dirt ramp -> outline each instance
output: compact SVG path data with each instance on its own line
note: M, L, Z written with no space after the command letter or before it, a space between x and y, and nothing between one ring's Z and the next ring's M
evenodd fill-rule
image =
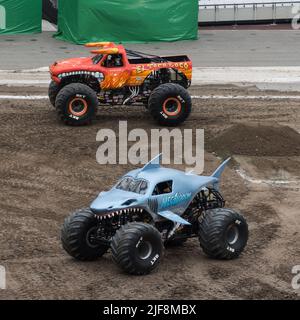
M257 125L235 124L220 134L209 141L208 149L222 156L234 155L257 156L300 156L300 135L298 132L287 126L268 126L256 124Z

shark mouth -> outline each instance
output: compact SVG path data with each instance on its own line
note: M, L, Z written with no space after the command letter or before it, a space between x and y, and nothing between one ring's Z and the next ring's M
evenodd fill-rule
M144 210L143 208L139 208L135 207L133 208L123 209L108 213L107 213L103 215L96 214L95 216L98 220L102 221L101 220L109 219L115 217L121 216L125 214L125 215L130 214L138 213L142 213Z

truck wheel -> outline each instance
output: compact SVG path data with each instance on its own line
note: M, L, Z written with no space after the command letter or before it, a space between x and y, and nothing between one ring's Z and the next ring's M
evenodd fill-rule
M82 209L75 212L65 219L62 229L61 233L61 237L62 245L65 251L71 256L79 260L84 261L91 261L96 259L100 257L109 250L109 246L100 244L96 242L95 237L97 230L97 220L94 215L89 208L85 208L87 209Z
M49 99L51 104L55 107L55 102L58 92L59 94L60 88L60 87L55 81L51 81L51 82L48 89L48 93Z
M238 257L242 252L247 244L248 236L248 226L246 220L238 213L232 210L223 208L207 210L199 219L199 237L200 245L205 253L211 258L220 259L233 259Z
M92 120L95 116L98 105L98 100L96 92L92 89L86 85L78 83L74 83L67 85L61 89L57 96L55 104L58 114L62 121L69 125L78 126L83 125L90 124Z
M192 106L191 98L187 90L181 86L177 84L171 83L166 83L168 84L163 84L158 87L154 89L150 96L149 101L148 108L152 116L160 125L169 126L176 126L185 121L189 115L191 111L191 104Z
M151 225L139 222L132 222L121 227L116 233L111 242L111 246L113 258L117 265L124 271L130 274L139 275L143 275L148 274L158 266L161 259L163 247L161 236L157 229Z

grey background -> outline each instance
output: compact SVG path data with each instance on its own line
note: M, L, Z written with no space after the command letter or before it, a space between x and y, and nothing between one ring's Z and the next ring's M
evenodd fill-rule
M199 39L195 41L184 41L168 43L130 44L125 46L129 48L160 55L179 54L187 54L193 61L193 65L197 67L249 66L300 66L300 30L229 30L199 29ZM44 33L33 35L24 35L0 36L0 69L5 70L13 69L13 70L37 68L47 66L58 59L64 59L70 57L89 55L88 49L80 46L57 40L52 37L53 32L42 32Z

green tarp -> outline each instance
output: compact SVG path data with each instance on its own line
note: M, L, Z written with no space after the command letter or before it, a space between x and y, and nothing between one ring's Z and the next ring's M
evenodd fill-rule
M28 33L32 33L41 32L42 10L42 4L41 0L0 0L0 34L11 34Z
M58 19L58 32L56 37L60 39L80 44L98 41L129 42L168 41L172 41L197 38L198 24L198 0L71 0L59 0L58 4L59 8Z

